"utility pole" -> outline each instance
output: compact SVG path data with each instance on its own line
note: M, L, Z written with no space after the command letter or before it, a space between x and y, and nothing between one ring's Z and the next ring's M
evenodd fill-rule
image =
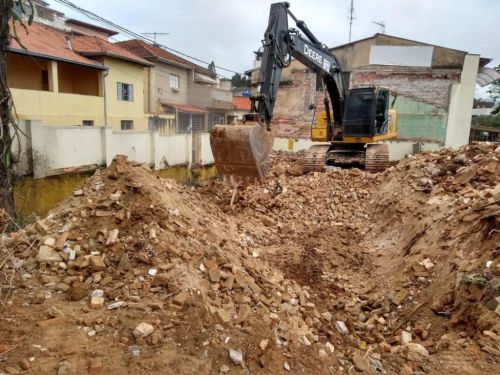
M141 33L141 35L146 35L153 36L153 40L156 45L156 43L158 34L159 35L170 35L170 33L164 32L147 32L145 33Z
M354 0L352 0L350 1L349 18L348 16L349 24L349 44L351 41L352 23L354 19L354 15L353 17L354 11L354 3L353 5Z

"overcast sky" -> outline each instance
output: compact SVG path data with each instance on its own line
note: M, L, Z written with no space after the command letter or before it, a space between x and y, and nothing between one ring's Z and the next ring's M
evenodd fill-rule
M167 32L171 34L158 36L158 42L206 61L214 60L217 65L241 72L251 68L254 50L259 47L268 21L269 5L275 1L267 0L72 0L75 4L136 32ZM500 0L354 0L354 19L352 27L352 40L368 37L381 30L373 21L383 21L386 25L385 34L392 35L465 51L494 59L490 67L500 64ZM320 41L331 47L348 42L349 26L348 20L350 0L291 0L291 11L300 19L304 20ZM52 8L62 11L68 16L90 22L90 20L53 0L48 0ZM229 76L233 74L219 70L222 75Z

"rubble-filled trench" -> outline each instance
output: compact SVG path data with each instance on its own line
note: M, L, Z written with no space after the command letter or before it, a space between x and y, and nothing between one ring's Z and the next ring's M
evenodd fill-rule
M356 169L332 169L303 175L295 154L273 154L268 178L262 183L234 187L219 180L200 187L185 186L152 175L147 168L117 156L110 167L99 171L45 217L17 232L1 234L0 248L0 374L482 374L499 374L500 358L500 147L478 143L453 151L411 155L381 174L369 174Z

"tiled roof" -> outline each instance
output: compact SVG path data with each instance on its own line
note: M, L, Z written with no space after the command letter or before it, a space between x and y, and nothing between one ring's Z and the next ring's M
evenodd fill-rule
M208 111L198 107L190 105L184 104L174 104L166 102L161 102L162 105L170 106L175 108L179 110L180 111L194 113L207 113Z
M81 54L88 56L108 56L146 66L155 66L152 63L135 54L124 48L123 48L116 44L107 41L95 36L75 36L70 39L74 50Z
M232 101L233 109L240 110L249 111L251 107L251 103L249 98L244 96L233 96Z
M129 40L120 42L113 43L127 49L137 55L145 59L153 59L157 58L173 62L173 63L185 65L187 68L192 69L196 71L210 76L214 78L216 74L206 68L202 67L187 60L163 49L150 44L138 39Z
M53 29L47 26L34 22L30 25L26 25L28 33L22 26L17 25L17 34L23 45L26 49L22 48L13 37L9 47L9 51L25 54L48 58L50 59L64 61L92 66L99 68L105 68L100 63L80 55L69 47L68 42L64 33Z

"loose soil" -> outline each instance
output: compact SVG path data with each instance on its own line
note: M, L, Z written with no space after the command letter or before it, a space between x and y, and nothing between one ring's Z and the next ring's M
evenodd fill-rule
M499 374L500 346L500 147L477 143L457 150L411 155L381 174L368 174L360 170L329 169L304 175L297 165L298 154L277 153L271 156L269 177L262 183L239 185L231 205L234 187L220 179L205 186L191 187L153 176L147 168L117 156L110 167L99 171L44 218L18 232L1 235L0 374L443 374ZM149 332L136 331L139 323L148 323ZM244 360L229 356L230 349L239 352Z

